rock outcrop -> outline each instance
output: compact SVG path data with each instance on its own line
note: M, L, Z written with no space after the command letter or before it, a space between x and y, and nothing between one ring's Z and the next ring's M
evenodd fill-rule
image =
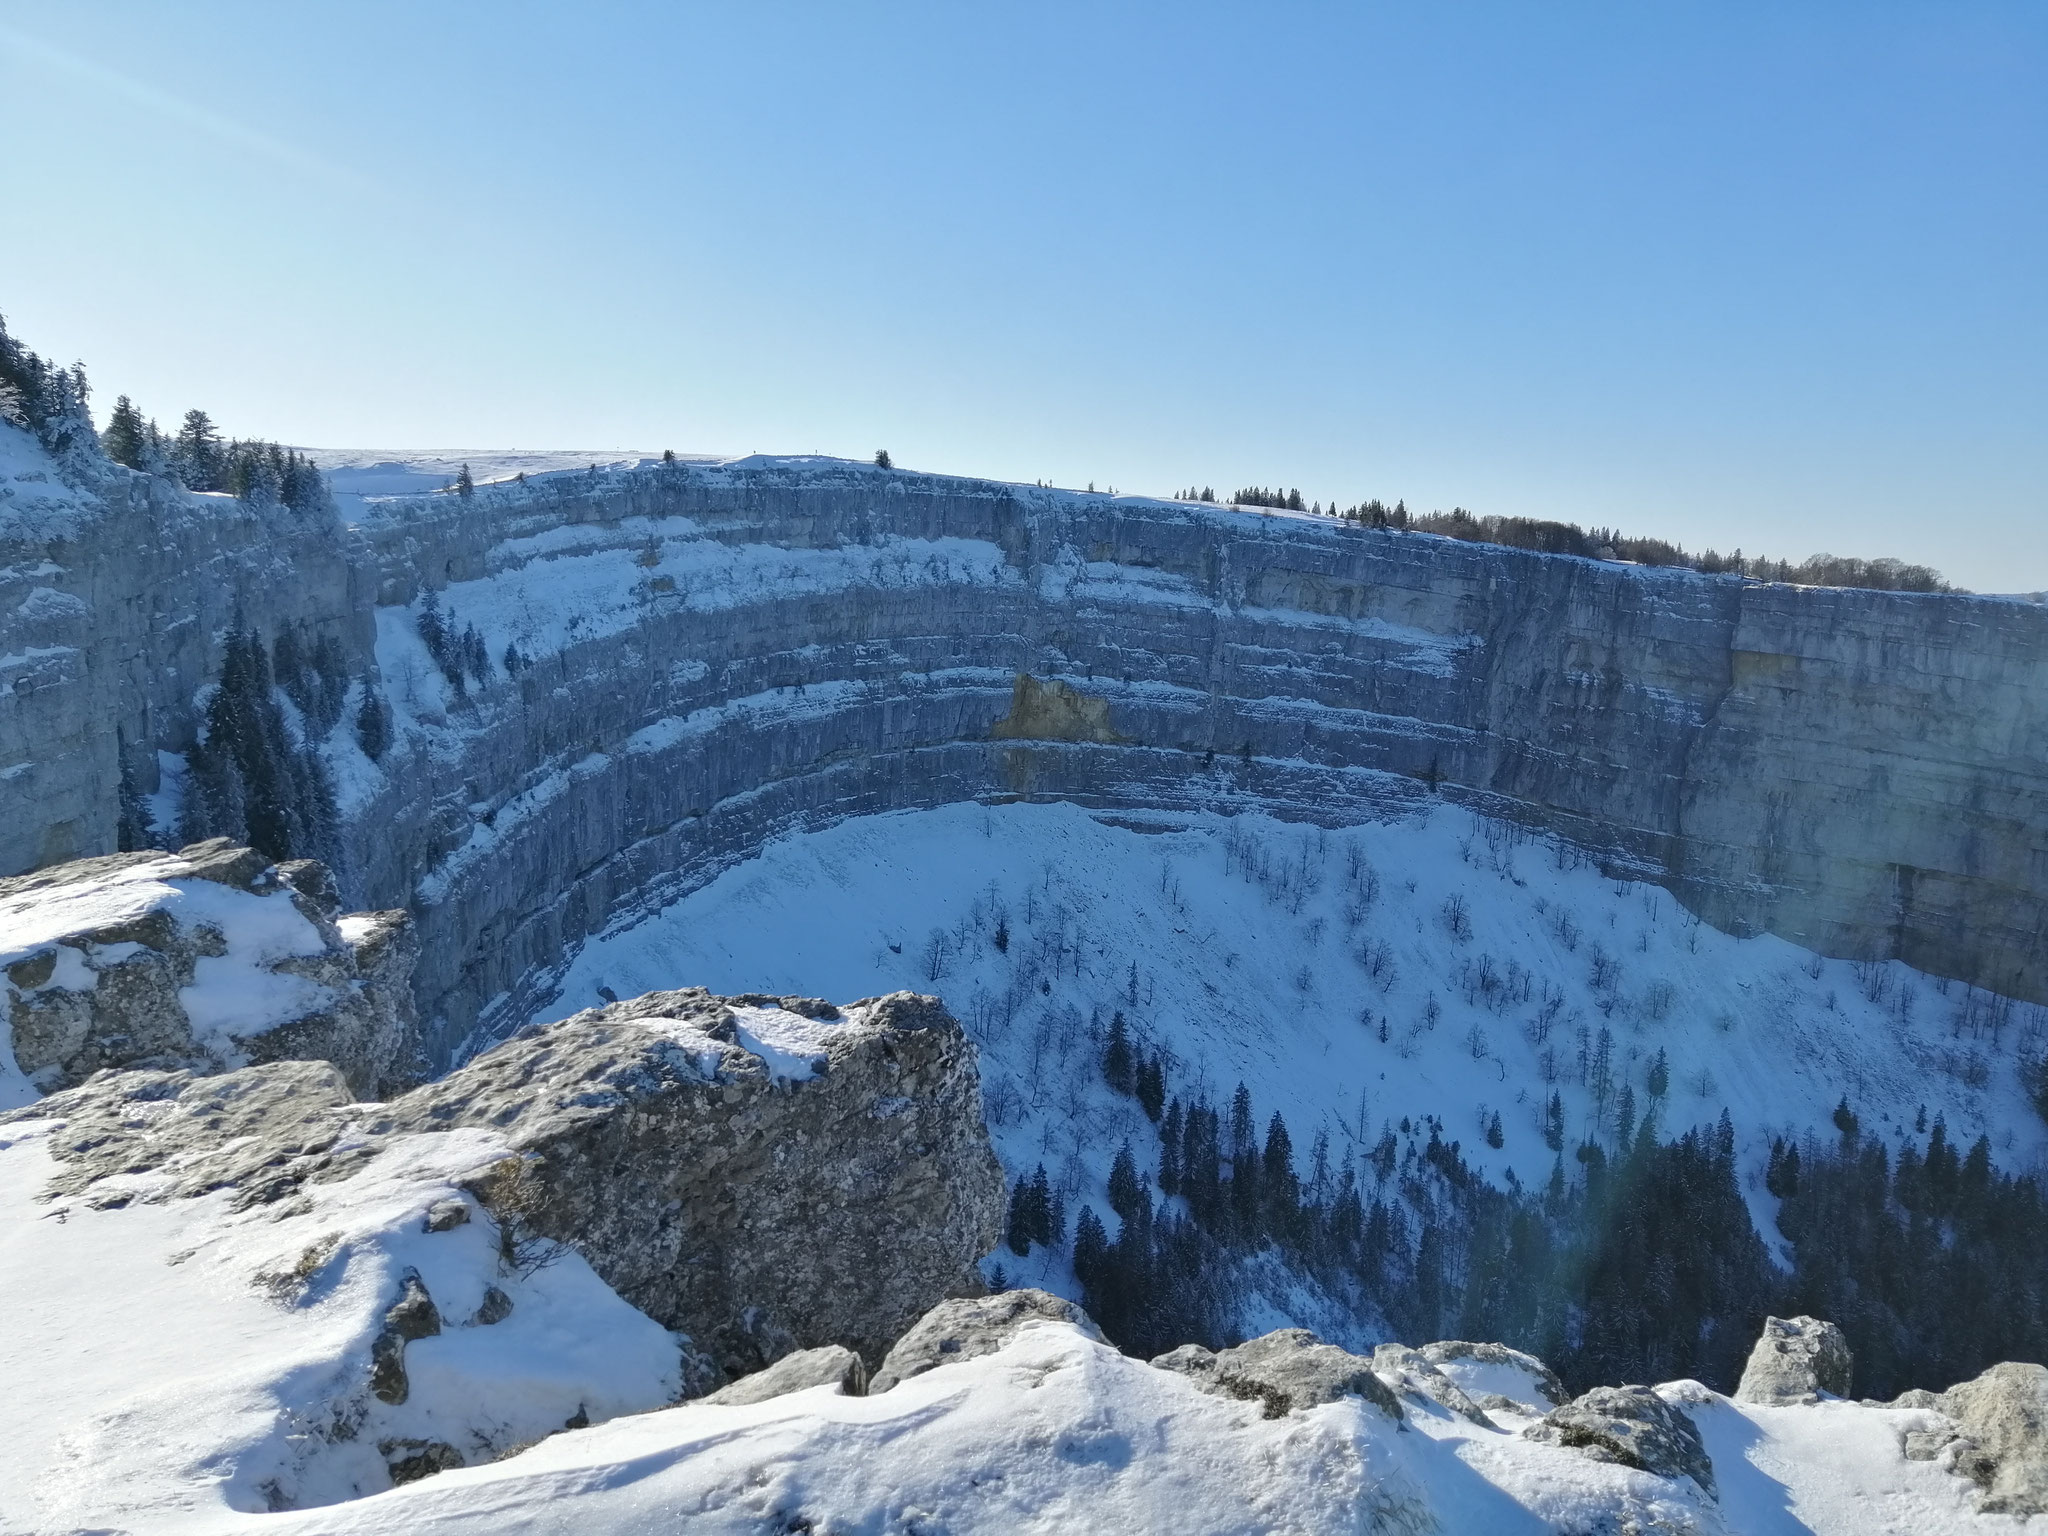
M339 1071L325 1062L283 1061L207 1077L184 1071L108 1073L13 1114L55 1123L48 1143L59 1164L49 1192L104 1205L232 1190L235 1205L274 1205L352 1173L395 1143L426 1132L485 1132L501 1153L464 1176L464 1186L497 1218L499 1243L513 1272L544 1262L554 1243L574 1248L625 1299L694 1342L684 1369L693 1392L753 1373L797 1350L837 1344L876 1362L942 1298L981 1290L977 1263L997 1242L1005 1185L982 1123L974 1049L937 1000L904 993L838 1008L811 999L719 998L693 990L654 994L525 1032L440 1081L381 1104L356 1103ZM394 1300L379 1332L378 1396L404 1402L404 1345L432 1334L443 1318L415 1276ZM442 1199L422 1212L424 1231L452 1231L468 1223L464 1203ZM510 1298L483 1292L473 1321L487 1325L505 1317Z
M1952 1470L1976 1483L1978 1510L2024 1518L2048 1513L2048 1369L2036 1363L2001 1363L1942 1394L1916 1392L1896 1406L1915 1407L1941 1414L1934 1428L1905 1430L1903 1453L1911 1460L1935 1460L1947 1454Z
M57 523L0 526L0 647L15 683L0 690L0 870L114 847L124 780L145 793L158 782L157 753L190 745L193 701L236 602L266 637L299 614L401 708L401 737L373 771L356 759L342 799L353 902L412 909L425 946L418 991L435 1061L531 1015L575 943L610 922L686 893L782 831L861 814L1005 795L1167 811L1228 803L1303 820L1350 821L1440 796L1572 838L1612 869L1665 883L1695 911L1735 932L1771 931L1832 955L1897 958L2018 997L2048 998L2048 892L2037 867L2048 788L2048 609L1999 599L1793 588L1515 551L1338 523L803 461L757 461L600 473L387 504L347 533L266 517L220 497L198 502L125 471L80 493L82 511ZM484 633L493 659L512 641L536 663L447 695L402 609L427 589Z
M216 839L172 853L128 853L71 862L0 882L0 992L17 1066L33 1086L46 1092L77 1084L98 1070L141 1067L219 1072L253 1062L314 1058L335 1064L358 1098L392 1092L417 1080L421 1063L411 984L418 944L405 911L342 914L329 871L309 859L275 866L258 853Z
M1326 1343L1307 1329L1281 1329L1215 1353L1199 1345L1184 1345L1154 1359L1152 1365L1184 1375L1205 1391L1260 1403L1267 1418L1274 1418L1349 1396L1361 1397L1397 1422L1405 1413L1393 1392L1375 1372L1371 1360Z
M740 1405L756 1403L819 1386L832 1386L844 1395L861 1396L867 1391L868 1373L865 1363L857 1353L838 1345L825 1345L788 1355L762 1370L743 1377L699 1400L707 1404Z
M1440 1341L1423 1346L1419 1353L1471 1396L1482 1408L1539 1415L1567 1401L1566 1391L1557 1375L1538 1357L1492 1342Z
M932 1369L994 1353L1026 1325L1040 1321L1068 1323L1095 1340L1103 1338L1093 1322L1076 1304L1041 1290L1021 1288L982 1297L951 1299L926 1312L889 1350L867 1386L871 1394L885 1392L903 1381Z
M1763 1404L1811 1403L1824 1396L1847 1398L1851 1395L1853 1358L1845 1337L1835 1324L1805 1316L1788 1319L1768 1317L1734 1395L1738 1401Z
M1599 1387L1554 1410L1522 1432L1529 1439L1577 1450L1593 1459L1610 1462L1666 1478L1688 1477L1710 1496L1716 1491L1712 1464L1698 1430L1688 1415L1646 1386Z
M571 1243L620 1294L660 1322L689 1334L727 1376L744 1376L796 1349L838 1343L878 1362L898 1336L942 1297L981 1290L976 1264L998 1241L1005 1185L982 1122L975 1049L937 1000L904 993L839 1008L806 998L721 998L696 989L655 993L531 1029L365 1119L368 1135L486 1126L517 1151L478 1192L516 1238Z

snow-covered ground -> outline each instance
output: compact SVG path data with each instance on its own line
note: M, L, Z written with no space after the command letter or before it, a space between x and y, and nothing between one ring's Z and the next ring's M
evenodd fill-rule
M451 1443L472 1460L540 1439L581 1411L592 1421L665 1404L676 1395L680 1360L674 1337L621 1300L572 1252L521 1275L501 1265L495 1229L485 1216L429 1233L425 1213L438 1201L470 1202L454 1186L508 1153L492 1136L470 1131L402 1138L345 1181L309 1184L300 1200L236 1211L231 1191L150 1204L167 1172L114 1178L93 1186L89 1199L39 1199L56 1165L47 1148L49 1121L0 1125L0 1465L0 1531L216 1530L231 1512L325 1504L390 1487L384 1447L410 1441ZM393 1406L368 1392L371 1344L407 1270L417 1271L441 1314L443 1332L405 1347L410 1396ZM513 1303L497 1323L474 1322L491 1285Z
M1106 1174L1121 1141L1156 1165L1156 1136L1138 1104L1108 1092L1099 1069L1108 1022L1120 1010L1141 1048L1168 1053L1167 1090L1225 1106L1239 1081L1249 1086L1259 1122L1279 1110L1301 1160L1324 1134L1333 1160L1363 1157L1385 1132L1425 1140L1430 1116L1488 1177L1541 1185L1557 1157L1541 1133L1545 1100L1556 1091L1566 1108L1565 1147L1610 1131L1623 1085L1649 1110L1653 1061L1664 1053L1666 1092L1654 1109L1667 1134L1732 1115L1759 1230L1775 1230L1760 1175L1772 1135L1823 1131L1845 1095L1870 1133L1895 1145L1940 1114L1963 1144L1987 1134L2002 1166L2033 1166L2048 1140L2018 1081L2014 1057L2040 1033L2041 1015L1891 963L1869 966L1822 958L1773 936L1738 939L1697 921L1660 888L1607 879L1564 848L1454 808L1331 832L1252 816L1110 816L1063 804L964 805L851 820L825 831L787 836L664 911L590 940L570 966L548 1018L597 1004L601 986L621 996L683 984L848 998L907 987L944 996L979 1045L991 1135L1013 1175L1044 1163L1057 1184L1104 1212ZM1066 1290L1061 1272L1040 1272L1004 1253L1013 1280ZM1504 1144L1490 1148L1483 1132L1497 1112ZM1600 1103L1602 1053L1612 1085Z

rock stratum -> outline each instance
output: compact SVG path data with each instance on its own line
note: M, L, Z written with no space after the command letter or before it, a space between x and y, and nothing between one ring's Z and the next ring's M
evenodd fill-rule
M342 731L329 744L343 789L343 886L355 904L410 909L423 946L417 997L435 1064L525 1020L582 937L684 894L782 832L873 812L978 799L1064 799L1103 808L1241 807L1330 824L1389 814L1433 794L1567 837L1619 872L1660 882L1721 928L1773 932L1830 955L1891 958L2029 1000L2047 998L2048 610L2013 600L1796 588L1548 556L1303 518L874 469L838 461L759 459L547 476L520 485L382 502L357 526L313 525L119 473L1 517L0 870L113 849L124 781L144 793L192 735L192 703L234 613L265 634L290 619L332 639L393 703L399 741L373 768ZM414 607L429 591L458 625L475 625L493 664L457 698L418 641Z

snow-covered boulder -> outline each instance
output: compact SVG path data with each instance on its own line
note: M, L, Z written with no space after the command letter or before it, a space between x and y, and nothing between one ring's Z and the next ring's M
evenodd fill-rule
M1266 1417L1275 1418L1347 1397L1360 1398L1396 1422L1405 1416L1399 1401L1373 1369L1373 1361L1324 1342L1308 1329L1281 1329L1216 1353L1198 1345L1184 1345L1152 1360L1153 1366L1186 1377L1202 1391L1259 1403Z
M1850 1397L1853 1357L1845 1337L1835 1324L1806 1316L1787 1319L1768 1317L1734 1395L1739 1401L1764 1404L1812 1403L1824 1395L1840 1398Z
M1599 1387L1554 1410L1523 1432L1526 1438L1575 1450L1593 1459L1630 1467L1663 1478L1689 1478L1710 1496L1716 1490L1713 1466L1698 1430L1686 1413L1646 1386Z
M403 911L341 914L328 870L310 859L277 866L248 849L217 839L170 853L142 852L73 861L0 882L0 992L13 1064L0 1049L0 1105L81 1082L97 1070L131 1067L219 1072L254 1062L315 1058L335 1063L358 1097L393 1091L416 1078L418 1034L410 983L417 950L410 918Z
M826 1345L789 1354L763 1370L744 1377L700 1399L705 1404L736 1406L764 1402L781 1395L827 1385L846 1395L864 1396L868 1379L867 1367L858 1354L839 1345Z
M948 1299L931 1309L890 1349L869 1385L868 1391L878 1394L928 1370L994 1353L1022 1328L1034 1322L1058 1322L1073 1326L1098 1341L1102 1335L1080 1306L1040 1290L1024 1288L984 1297Z
M1567 1401L1566 1391L1557 1375L1537 1357L1494 1342L1435 1341L1418 1352L1485 1409L1541 1415Z
M622 1296L664 1324L690 1334L724 1378L744 1376L797 1349L837 1342L878 1363L901 1334L941 1299L982 1290L977 1264L998 1242L1006 1186L983 1124L975 1048L938 1000L904 992L839 1008L813 999L715 996L694 988L652 994L525 1030L442 1079L395 1100L365 1122L372 1135L471 1126L488 1128L516 1152L478 1188L503 1223L521 1235L573 1244Z
M1496 1427L1483 1408L1432 1361L1421 1352L1395 1342L1376 1346L1372 1359L1373 1371L1398 1395L1431 1409L1457 1414L1488 1428Z

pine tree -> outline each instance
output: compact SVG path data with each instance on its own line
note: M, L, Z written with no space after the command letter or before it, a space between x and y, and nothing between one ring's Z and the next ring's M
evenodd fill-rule
M1296 1235L1299 1197L1298 1181L1293 1159L1291 1138L1281 1115L1276 1111L1270 1118L1261 1159L1258 1180L1265 1207L1265 1228L1268 1233L1284 1241L1292 1241Z
M1161 1147L1161 1158L1157 1181L1163 1194L1172 1195L1179 1193L1180 1183L1180 1169L1184 1131L1184 1111L1180 1100L1176 1096L1167 1108L1160 1133Z
M172 470L187 488L196 491L216 491L223 488L225 468L219 434L207 413L197 408L187 411L173 446Z
M1110 1246L1105 1228L1090 1206L1084 1206L1076 1221L1072 1260L1075 1276L1085 1288L1099 1284L1104 1274Z
M1134 1062L1123 1013L1119 1010L1113 1013L1103 1061L1103 1071L1105 1080L1112 1091L1122 1095L1130 1095L1134 1088Z
M1126 1141L1121 1145L1114 1161L1108 1184L1108 1195L1111 1208L1122 1221L1129 1222L1140 1205L1148 1201L1137 1171L1129 1143Z
M125 394L118 398L101 441L104 452L113 462L132 469L142 469L145 443L145 428L142 418Z
M362 695L356 718L356 730L359 744L365 755L373 762L380 761L390 745L391 725L388 710L367 674L362 682Z
M1138 1072L1135 1087L1136 1096L1148 1117L1156 1123L1160 1120L1166 1095L1163 1057L1159 1052L1146 1057Z
M887 449L877 450L874 459L875 465L881 469L888 470L893 468L893 461Z
M1667 1095L1669 1084L1669 1065L1666 1051L1660 1047L1653 1058L1649 1067L1647 1083L1649 1096L1654 1100L1660 1100Z
M1498 1150L1504 1146L1504 1132L1500 1114L1496 1111L1490 1117L1485 1130L1485 1139L1489 1147Z

